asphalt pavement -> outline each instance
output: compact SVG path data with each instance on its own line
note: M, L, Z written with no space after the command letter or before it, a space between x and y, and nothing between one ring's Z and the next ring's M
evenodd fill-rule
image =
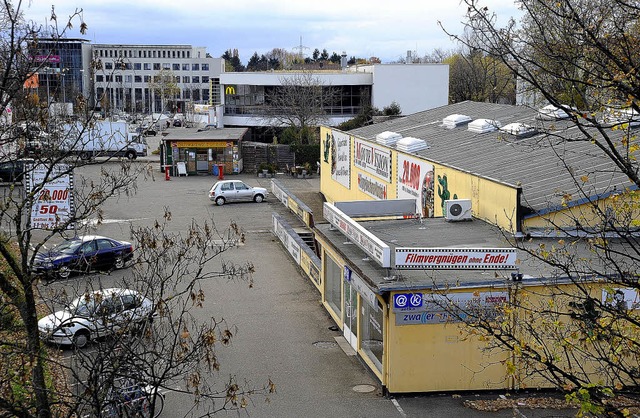
M464 400L497 399L501 393L481 393L414 394L385 397L377 380L357 357L346 355L337 342L342 333L333 330L334 323L320 303L320 295L299 270L272 232L272 213L282 211L282 205L272 196L263 203L236 203L217 206L207 198L207 191L216 180L214 176L182 176L166 181L159 169L158 155L137 159L138 164L149 164L151 175L138 181L138 193L133 196L110 200L104 206L103 221L96 232L107 236L128 238L129 225L150 225L162 216L166 207L172 212L171 231L185 230L193 220L199 222L212 219L221 227L234 220L245 232L246 242L225 255L225 261L240 263L251 261L255 267L254 284L250 287L246 282L221 280L204 283L205 307L200 314L203 321L222 318L236 329L232 344L218 351L222 367L217 377L224 381L231 375L252 386L260 386L270 380L275 384L276 392L266 397L258 395L240 412L222 412L220 416L281 417L402 417L501 417L524 416L531 417L572 416L572 411L522 410L525 415L518 415L513 411L483 412L464 407ZM296 179L284 176L278 177L291 192L318 197L319 179L317 175L310 179ZM169 391L163 417L181 416L192 406L192 400ZM269 187L271 180L248 174L233 175L227 174L226 178L241 179L249 184ZM98 178L99 167L89 166L81 169L78 174L91 178ZM150 150L157 148L158 137L149 139Z

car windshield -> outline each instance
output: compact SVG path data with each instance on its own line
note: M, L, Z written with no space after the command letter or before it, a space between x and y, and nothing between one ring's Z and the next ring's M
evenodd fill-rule
M69 307L69 311L76 315L81 316L88 317L92 315L95 309L95 299L86 297L83 296L74 300Z
M58 245L53 248L53 251L65 254L73 254L82 243L82 241L78 240L70 240L72 241L67 241L62 243Z

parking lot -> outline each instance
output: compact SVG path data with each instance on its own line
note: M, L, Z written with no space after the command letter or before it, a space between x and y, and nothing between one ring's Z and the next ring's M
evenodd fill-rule
M251 261L255 267L254 283L251 288L246 282L222 279L209 281L203 284L206 297L204 308L198 314L204 322L213 317L225 320L237 329L232 345L222 348L218 354L222 365L217 377L224 381L231 375L256 387L271 379L277 390L268 400L260 396L253 398L245 412L251 417L422 417L446 417L458 415L472 417L513 417L513 411L479 412L462 406L465 399L497 398L497 394L456 394L385 397L376 379L356 357L346 355L336 343L335 337L342 335L321 305L316 289L302 276L272 233L272 211L283 211L281 204L271 196L263 203L233 203L217 206L209 200L207 193L216 178L212 176L182 176L166 181L157 164L152 158L137 161L133 164L150 164L147 178L139 178L137 194L110 199L103 207L103 221L89 229L93 233L128 240L131 226L152 224L163 216L165 208L172 213L168 230L174 232L186 231L191 223L210 220L223 227L233 220L241 227L245 235L245 242L224 255L225 261L240 263ZM192 399L169 391L163 417L182 416L191 407ZM318 177L310 179L282 179L292 192L313 195L318 192ZM224 177L244 180L248 185L268 187L271 180L243 174ZM106 286L111 286L128 273L126 268L100 278ZM78 170L77 175L98 179L100 166L88 166ZM528 417L549 417L549 410L526 411ZM53 282L50 286L71 286L72 282L88 278L77 277L64 281Z

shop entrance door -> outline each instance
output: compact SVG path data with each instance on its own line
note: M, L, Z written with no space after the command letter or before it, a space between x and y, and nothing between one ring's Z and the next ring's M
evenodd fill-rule
M202 149L198 149L197 151L196 158L196 170L199 172L207 172L208 170L208 154L206 149L200 150Z
M344 285L345 309L345 317L344 321L343 334L345 338L353 348L357 351L357 292L348 281L343 281Z

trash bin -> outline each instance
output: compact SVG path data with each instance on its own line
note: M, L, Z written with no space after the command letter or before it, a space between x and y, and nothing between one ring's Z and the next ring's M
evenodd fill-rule
M219 174L219 172L218 165L214 165L213 164L212 173L214 176L218 176Z
M219 164L215 166L218 168L218 178L221 180L225 179L224 178L224 164Z

